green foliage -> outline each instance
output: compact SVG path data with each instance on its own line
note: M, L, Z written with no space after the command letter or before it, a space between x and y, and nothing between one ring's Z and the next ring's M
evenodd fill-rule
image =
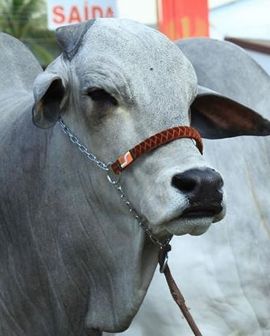
M5 32L19 39L28 46L39 60L42 65L46 65L53 60L58 53L54 32L50 31L46 29L46 7L43 0L0 0L0 27L1 31Z

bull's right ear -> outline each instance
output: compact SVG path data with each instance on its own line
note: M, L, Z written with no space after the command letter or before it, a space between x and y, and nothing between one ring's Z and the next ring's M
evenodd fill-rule
M246 106L239 103L205 87L199 86L199 91L197 96L191 106L191 126L199 130L200 133L203 138L214 139L218 139L238 136L242 135L265 136L270 135L270 121L262 117L260 114Z
M37 127L44 128L49 128L53 126L56 122L59 119L63 100L65 95L65 89L63 81L59 75L45 71L38 76L35 81L33 90L35 102L32 111L32 118L33 122Z

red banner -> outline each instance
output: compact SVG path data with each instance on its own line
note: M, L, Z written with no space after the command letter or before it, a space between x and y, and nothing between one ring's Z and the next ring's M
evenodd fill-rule
M190 37L201 36L209 36L208 6L207 0L158 0L158 20L159 30L173 40Z

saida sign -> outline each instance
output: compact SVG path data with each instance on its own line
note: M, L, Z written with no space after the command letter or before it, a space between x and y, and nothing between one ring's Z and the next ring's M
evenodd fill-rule
M54 30L59 27L65 25L79 23L91 19L102 17L113 17L117 15L117 0L56 0L47 0L48 22L48 29Z

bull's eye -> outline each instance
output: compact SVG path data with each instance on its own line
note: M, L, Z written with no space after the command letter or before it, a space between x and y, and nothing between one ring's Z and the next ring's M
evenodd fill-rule
M114 105L115 106L117 105L117 101L113 96L103 89L97 88L91 88L87 93L87 94L94 102L102 104Z

